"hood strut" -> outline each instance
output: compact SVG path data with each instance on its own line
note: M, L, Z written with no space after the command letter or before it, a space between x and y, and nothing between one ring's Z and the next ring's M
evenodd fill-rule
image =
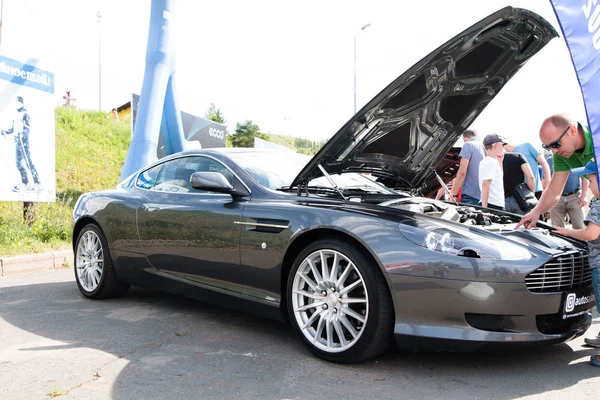
M445 192L456 206L458 206L458 204L454 197L452 195L446 184L443 181L436 171L434 171L435 176L438 181L443 188Z
M318 167L323 174L326 178L331 184L336 191L338 191L338 192L344 200L347 200L343 193L336 184L335 182L327 172L321 164L318 164Z

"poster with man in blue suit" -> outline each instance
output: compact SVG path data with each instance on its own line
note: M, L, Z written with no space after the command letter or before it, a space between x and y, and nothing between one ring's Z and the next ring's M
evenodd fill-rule
M54 146L55 142L54 123L54 74L40 67L40 61L33 59L24 59L0 53L0 201L55 202L55 157Z

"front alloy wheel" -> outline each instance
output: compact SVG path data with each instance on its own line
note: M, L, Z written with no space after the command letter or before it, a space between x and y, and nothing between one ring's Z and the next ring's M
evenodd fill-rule
M385 281L377 265L342 241L331 239L314 243L299 255L292 269L288 284L288 305L293 326L310 350L320 357L330 361L343 362L357 362L376 355L385 349L390 341L392 320L391 303Z
M352 261L343 254L331 249L323 249L313 253L303 260L294 277L292 296L294 315L303 335L319 349L331 353L336 353L349 349L359 340L369 316L369 306L366 285L360 273Z

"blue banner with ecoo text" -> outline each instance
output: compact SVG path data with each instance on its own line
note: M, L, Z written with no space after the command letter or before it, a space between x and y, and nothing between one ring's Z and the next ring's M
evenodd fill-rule
M6 57L0 56L0 79L12 82L18 85L26 86L46 92L50 93L54 93L54 74L50 72L39 69L32 65L14 60Z
M594 144L595 160L599 172L600 150L600 5L598 0L550 0L568 46L582 92L586 113ZM596 176L600 178L600 173Z

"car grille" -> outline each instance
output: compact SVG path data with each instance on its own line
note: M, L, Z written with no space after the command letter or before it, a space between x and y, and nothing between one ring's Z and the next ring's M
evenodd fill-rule
M575 289L591 285L591 272L588 259L588 252L583 250L576 250L559 254L542 266L526 276L525 281L527 287L529 291L537 293L557 292Z

